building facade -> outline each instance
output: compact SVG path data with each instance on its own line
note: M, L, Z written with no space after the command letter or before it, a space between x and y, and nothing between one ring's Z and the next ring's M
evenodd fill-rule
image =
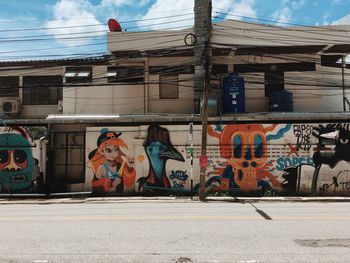
M201 131L199 112L201 101L197 99L194 84L193 47L184 41L193 30L182 30L171 32L108 32L108 55L96 58L41 61L18 61L0 62L0 102L2 149L1 193L46 192L92 192L100 194L139 194L146 193L163 194L173 192L189 193L197 191L199 179L199 154ZM213 25L209 105L208 160L207 191L225 191L248 194L273 191L281 194L320 195L350 195L348 155L349 125L348 102L349 65L341 62L350 50L347 40L349 32L344 27L282 28L232 21Z

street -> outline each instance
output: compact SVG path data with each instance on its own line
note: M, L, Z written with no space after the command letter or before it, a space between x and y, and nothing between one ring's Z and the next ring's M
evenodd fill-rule
M35 263L66 262L173 262L181 263L198 262L235 262L240 263L283 262L350 262L350 203L346 202L253 202L231 202L213 201L204 203L185 200L171 201L151 200L146 201L125 201L110 203L32 205L34 204L12 204L0 206L0 262L31 262Z

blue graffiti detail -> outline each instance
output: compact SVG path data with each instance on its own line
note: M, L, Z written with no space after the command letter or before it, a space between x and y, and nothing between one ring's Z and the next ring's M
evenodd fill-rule
M276 169L279 171L283 171L285 168L290 167L295 167L302 164L306 164L313 165L314 163L312 158L310 157L299 157L291 158L285 157L281 157L277 159L276 164L277 162Z
M286 132L287 132L291 129L292 125L293 124L287 124L286 127L283 128L279 130L276 134L266 136L267 140L267 141L272 140L277 140L282 138Z
M169 175L170 179L176 179L184 181L188 179L187 171L178 170L174 171L172 169L170 176Z
M173 181L173 189L183 189L184 188L184 184L182 183L178 183L180 182Z
M215 129L214 127L215 131L220 131L221 133L222 129L222 125L220 124L215 124Z

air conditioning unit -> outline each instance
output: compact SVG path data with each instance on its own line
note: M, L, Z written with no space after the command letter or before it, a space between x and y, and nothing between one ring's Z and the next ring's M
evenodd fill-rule
M58 108L57 109L58 113L63 113L63 101L62 100L58 100Z
M14 115L20 113L21 109L21 102L19 98L2 98L0 102L1 110L2 108L2 113L6 115Z

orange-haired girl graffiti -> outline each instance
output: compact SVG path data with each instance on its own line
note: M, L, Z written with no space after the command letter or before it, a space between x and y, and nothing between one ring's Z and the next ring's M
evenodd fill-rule
M96 192L123 192L124 188L124 185L128 187L132 186L135 180L135 170L127 164L129 159L121 149L122 148L128 148L125 142L120 137L121 133L116 133L105 128L100 131L101 133L97 140L97 149L93 150L88 156L91 163L91 166L94 173L94 177L92 181L92 189Z

